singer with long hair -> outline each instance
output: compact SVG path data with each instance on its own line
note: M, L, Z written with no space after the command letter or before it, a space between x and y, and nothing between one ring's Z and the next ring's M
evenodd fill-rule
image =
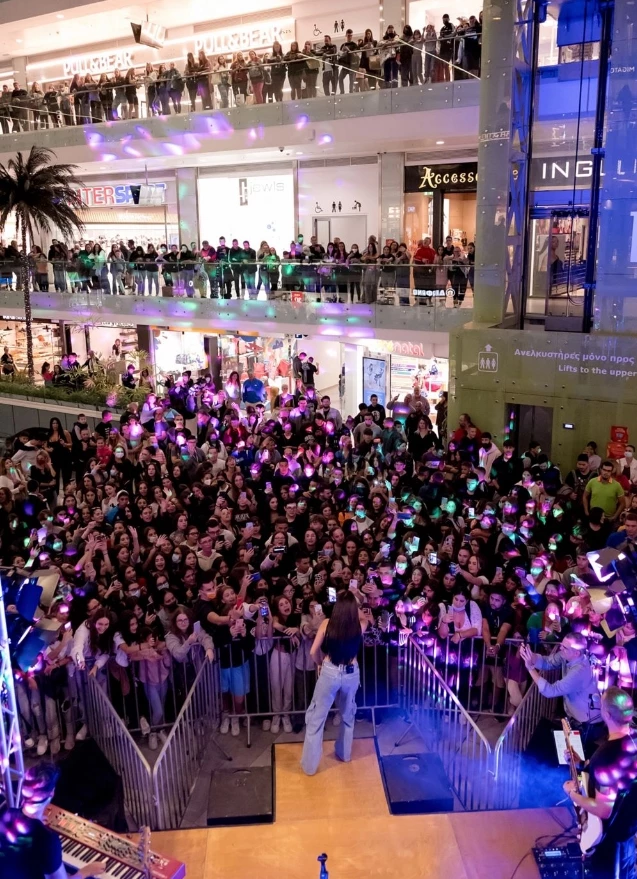
M341 716L341 722L335 747L336 758L344 762L349 762L351 758L356 708L355 698L360 682L360 672L357 657L367 623L360 615L358 605L353 593L347 591L339 593L330 618L321 623L311 649L311 658L320 668L311 703L306 713L306 731L301 764L306 775L313 775L317 772L322 754L323 732L327 716L334 702Z

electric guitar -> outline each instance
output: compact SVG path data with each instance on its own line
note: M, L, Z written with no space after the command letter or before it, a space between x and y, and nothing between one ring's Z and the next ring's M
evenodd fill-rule
M598 816L588 813L585 809L573 804L579 826L579 845L583 854L590 853L603 837L604 831L602 820ZM565 718L561 720L568 752L571 778L576 785L579 793L583 796L588 796L588 774L583 772L579 773L576 766L576 755L571 745L570 737L572 733L569 721Z

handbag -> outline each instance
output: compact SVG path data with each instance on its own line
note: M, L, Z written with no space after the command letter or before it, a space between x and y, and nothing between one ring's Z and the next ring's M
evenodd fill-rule
M368 60L369 62L369 67L370 71L380 71L381 65L380 57L378 54L371 55Z

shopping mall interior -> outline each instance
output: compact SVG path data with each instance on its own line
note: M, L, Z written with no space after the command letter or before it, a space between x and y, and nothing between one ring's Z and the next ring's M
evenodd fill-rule
M0 871L1 879L244 879L360 879L399 873L405 879L635 879L637 796L633 703L637 686L637 404L632 391L637 353L637 14L632 0L483 0L356 0L268 7L267 0L237 0L230 10L197 0L31 0L0 2L0 483Z

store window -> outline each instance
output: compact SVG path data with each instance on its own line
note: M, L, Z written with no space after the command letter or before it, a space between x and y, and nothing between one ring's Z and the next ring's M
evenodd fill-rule
M39 380L42 364L47 361L51 367L60 362L62 355L62 342L59 323L50 323L42 321L34 321L32 326L33 346L33 355L35 367L36 379ZM9 319L0 319L0 350L7 346L14 359L18 372L26 372L27 366L26 325L24 321Z
M412 252L416 250L419 240L427 236L431 237L434 248L444 243L446 236L451 235L456 243L465 249L469 242L475 242L476 216L477 162L452 165L426 165L406 166L405 170L403 231L405 241Z

